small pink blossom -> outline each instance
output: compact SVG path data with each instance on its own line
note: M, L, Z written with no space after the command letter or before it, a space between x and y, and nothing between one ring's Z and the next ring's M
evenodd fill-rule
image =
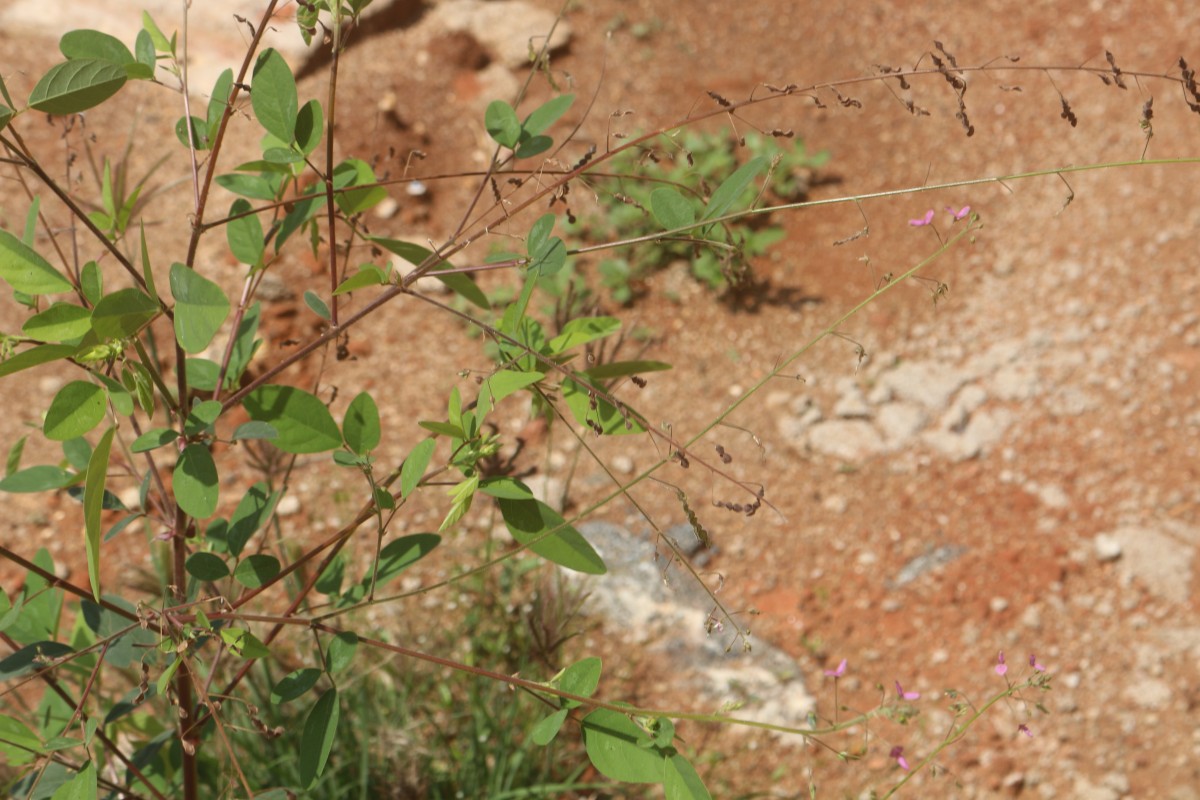
M956 211L950 206L945 207L945 211L949 211L955 221L963 220L970 212L972 206L966 205L961 208L960 210Z
M1030 728L1025 724L1020 724L1018 727L1018 731L1022 733L1031 738L1034 736L1034 735Z
M910 768L909 764L903 754L904 747L900 746L894 746L890 752L889 757L895 759L898 765L907 772Z
M909 224L915 227L925 226L932 223L935 213L933 209L929 209L923 217L918 219L910 219Z
M1029 659L1029 663L1032 668L1036 671L1041 672L1045 672L1045 667L1037 661L1035 654L1030 654Z
M824 670L824 674L829 677L837 678L842 676L845 672L847 665L847 660L843 658L838 666L835 670Z
M896 680L895 685L899 698L906 700L915 700L920 698L920 692L905 692L900 683Z
M998 657L998 662L995 668L996 673L999 675L1005 675L1008 669L1003 651L1000 651Z

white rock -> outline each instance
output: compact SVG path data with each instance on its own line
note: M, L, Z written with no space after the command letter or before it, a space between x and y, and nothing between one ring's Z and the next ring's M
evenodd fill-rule
M1121 557L1122 553L1121 543L1116 537L1106 533L1103 533L1096 536L1093 541L1094 552L1097 559L1102 562L1109 562L1114 561Z
M1187 538L1174 529L1168 533L1158 528L1130 526L1119 529L1112 534L1119 544L1122 555L1122 567L1126 575L1140 581L1153 593L1170 601L1184 603L1190 597L1192 572L1191 565L1196 550L1187 543Z
M276 514L280 517L285 517L293 515L299 512L301 508L301 503L297 494L288 494L279 500L276 506Z
M808 431L808 444L815 451L847 461L855 461L883 451L887 447L879 433L870 423L860 420L831 420L816 424Z
M833 414L839 418L848 419L862 419L871 417L871 408L858 385L851 380L840 383L838 388L840 395L833 409Z
M953 395L967 380L967 375L951 367L935 362L903 362L894 369L880 376L880 382L891 389L895 396L901 399L917 403L929 409L938 410L944 409Z
M876 413L876 423L891 449L897 449L922 430L928 422L928 414L921 406L906 402L898 402L884 404Z
M555 31L550 43L550 50L561 48L569 41L571 34L569 24L560 19L555 27L555 14L520 0L497 0L493 2L478 0L451 0L439 4L427 13L428 23L441 32L467 32L489 51L498 62L513 70L528 64L531 48L535 52L541 49L552 26Z

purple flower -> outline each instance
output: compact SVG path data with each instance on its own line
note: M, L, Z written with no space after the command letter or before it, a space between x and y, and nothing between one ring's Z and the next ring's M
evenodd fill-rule
M1020 724L1018 727L1018 731L1022 733L1031 738L1034 736L1034 735L1030 729L1026 724Z
M926 213L923 218L915 219L910 219L909 224L915 227L925 226L932 223L934 216L934 209L929 209Z
M900 746L894 746L890 752L889 757L895 759L898 765L903 769L907 771L910 769L909 764L903 754L904 747Z
M950 206L945 207L945 211L949 211L955 221L963 220L970 212L972 206L966 205L961 208L960 210L956 211Z
M845 672L847 665L847 659L842 659L836 670L824 670L824 674L829 677L837 678L842 676Z
M1029 663L1032 668L1036 671L1041 672L1045 672L1045 667L1038 662L1036 658L1035 654L1030 654L1029 659Z
M906 700L915 700L920 698L920 692L905 692L900 683L896 680L895 685L899 698Z
M1006 674L1008 668L1005 661L1005 657L1003 651L1000 651L998 657L998 662L995 668L996 673L1002 676Z

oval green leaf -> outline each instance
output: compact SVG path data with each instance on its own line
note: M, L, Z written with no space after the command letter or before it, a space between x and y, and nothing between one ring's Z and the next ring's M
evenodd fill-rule
M335 196L335 201L345 214L351 215L365 211L383 201L388 195L383 187L374 185L378 180L370 165L359 159L348 159L337 166L334 171L335 185L341 190ZM364 186L367 188L357 189L343 188L344 187Z
M299 752L299 767L301 784L307 788L312 786L323 772L335 739L339 717L339 708L336 688L331 688L324 693L314 705L306 719Z
M159 308L156 302L138 289L130 288L113 292L102 298L92 311L92 329L101 340L122 339L133 335L158 314Z
M584 743L589 759L600 773L613 780L631 783L662 783L664 779L664 754L655 746L646 733L624 714L607 709L597 709L583 718L582 725Z
M253 420L270 423L279 434L272 444L287 453L300 454L324 452L336 449L342 445L341 432L326 406L315 396L299 388L277 385L269 385L258 388L246 396L242 403Z
M48 465L39 465L15 472L0 480L0 491L12 493L34 493L61 488L74 480L74 476L69 473L61 467Z
M199 580L206 581L217 581L226 577L231 573L225 561L214 553L204 552L197 552L190 555L187 560L185 566L188 573Z
M544 558L567 569L588 574L603 574L607 571L604 562L583 536L573 527L567 524L560 514L539 500L522 500L506 498L496 498L507 527L516 540ZM537 538L551 530L556 532L542 538Z
M666 230L682 229L688 227L695 221L696 211L694 205L677 190L671 187L658 187L651 193L650 202L652 213L661 226Z
M0 362L0 377L4 377L29 368L65 358L75 354L77 347L73 345L41 345L10 356L7 360Z
M343 433L347 444L355 454L364 455L378 446L381 438L381 426L378 408L374 401L368 393L362 392L354 398L347 409L343 424Z
M275 49L267 49L259 55L253 73L251 100L254 113L262 127L284 143L294 142L299 105L296 84L291 71L283 57Z
M275 705L289 702L308 692L316 683L322 674L320 669L310 667L296 670L286 676L274 685L270 697L271 703Z
M58 302L27 320L22 327L22 332L28 337L37 341L49 342L79 341L91 328L91 311L81 306L69 303Z
M192 354L203 351L211 342L230 311L230 302L219 286L183 264L177 262L172 264L169 277L172 294L176 301L174 320L176 339L185 352Z
M19 239L8 232L0 230L0 278L8 282L13 289L26 294L37 295L51 294L71 291L72 287L71 283L44 259Z
M531 738L534 743L540 746L546 746L555 738L567 716L569 712L567 708L563 708L537 722L531 732Z
M173 488L176 500L183 511L190 516L199 519L211 517L215 513L219 498L219 481L216 466L210 451L204 444L192 443L185 448L176 465L173 474Z
M713 193L704 212L702 219L706 220L718 217L726 213L756 176L767 168L770 160L764 156L756 156L743 165L725 180Z
M664 760L664 793L666 800L711 800L711 796L694 767L681 755L676 753Z
M234 579L239 583L249 588L258 588L276 577L280 571L280 562L273 556L262 554L256 554L247 557L238 564L233 573Z
M57 65L44 75L31 92L28 105L36 110L55 115L67 115L84 111L100 104L115 94L127 80L126 70L120 65L97 59L76 59Z
M73 30L63 35L59 44L59 48L63 55L70 60L89 59L107 61L120 65L136 61L133 53L117 37L95 30Z
M401 468L400 482L402 496L406 498L414 491L423 476L429 464L436 447L436 440L432 438L427 438L415 446L405 460Z
M252 206L247 200L239 198L231 205L229 216L234 218L226 226L227 239L230 250L240 263L253 266L259 264L262 259L265 247L262 224L256 214L250 213Z
M519 141L521 134L521 124L512 107L504 101L496 100L489 104L485 113L485 127L488 133L495 141L503 146L511 149L515 147Z
M73 381L62 388L56 395L47 411L43 429L47 438L56 441L63 441L84 435L96 427L104 417L106 393L103 388L86 381Z
M527 117L522 127L527 135L534 136L540 134L561 117L571 106L575 98L575 94L565 94L551 99L538 108Z
M98 603L101 591L99 573L101 530L101 520L110 451L116 428L112 425L103 435L91 455L87 469L83 499L85 526L85 543L89 577L94 598Z
M351 631L345 631L337 634L329 643L327 657L328 669L331 674L345 669L351 664L358 645L358 635Z

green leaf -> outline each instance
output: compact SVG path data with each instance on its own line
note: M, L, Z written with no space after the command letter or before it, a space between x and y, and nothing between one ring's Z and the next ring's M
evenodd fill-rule
M91 311L78 305L57 301L44 311L28 319L22 327L22 332L28 337L37 341L52 342L79 341L91 328Z
M261 303L254 303L244 313L238 324L226 374L226 387L232 387L236 385L263 341L255 338L258 328L261 315Z
M653 215L662 227L666 230L672 230L686 228L695 222L696 212L694 204L673 187L659 187L652 192L650 198L650 204Z
M153 41L148 32L144 30L139 30L135 40L135 56L138 62L150 68L152 75L156 64L156 56Z
M342 445L341 432L329 411L317 397L299 388L277 385L267 385L250 392L242 402L252 419L269 423L276 428L280 436L272 443L285 452L296 454L318 453L336 449Z
M523 131L521 140L513 154L518 158L529 158L549 150L553 145L553 140L547 136L536 136L528 137Z
M563 326L560 334L549 341L548 346L549 351L554 354L559 354L583 344L615 334L621 329L621 321L613 317L579 317L569 321Z
M531 490L523 483L517 479L505 476L498 476L484 479L480 482L479 491L491 497L519 500L533 500L534 496Z
M369 186L366 188L340 191L335 196L336 203L346 215L351 215L363 212L383 201L387 196L387 191L381 186ZM342 187L364 186L377 183L377 178L370 165L360 159L348 159L337 166L334 171L335 185Z
M645 732L624 714L607 709L596 709L582 719L582 728L585 747L590 761L601 774L613 780L630 783L663 783L665 775L665 753L655 746Z
M256 214L250 213L252 206L247 200L239 198L231 206L229 216L245 215L229 221L226 226L227 241L234 256L241 263L253 266L258 265L262 260L265 248L264 234L261 222Z
M73 345L51 345L37 346L13 355L6 360L0 362L0 377L4 377L39 365L62 359L75 354L77 347Z
M402 497L407 498L416 488L424 474L435 450L436 440L432 438L427 438L414 447L402 465L400 479Z
M190 354L201 352L209 345L230 312L230 302L222 289L216 284L181 263L172 263L169 277L172 294L176 301L174 323L176 338L183 350Z
M711 796L693 766L681 755L676 753L664 760L664 792L666 800L711 800Z
M0 230L0 277L18 292L31 295L45 295L71 291L72 284L38 254L20 240L5 231Z
M101 373L96 373L95 377L104 385L108 393L108 399L118 416L131 416L134 411L133 397L122 383Z
M21 461L26 443L28 439L28 434L19 437L11 446L6 457L4 473L5 477L11 476L19 470Z
M249 556L240 562L234 570L233 577L239 583L249 588L258 588L275 578L281 570L280 562L273 556L262 554L256 554Z
M180 143L185 147L194 147L196 151L204 151L210 149L211 141L208 136L208 130L205 120L198 116L193 115L189 117L180 117L175 124L175 134ZM190 138L189 140L188 120L191 126Z
M164 670L159 676L155 684L158 695L164 695L169 684L175 673L179 668L181 661L178 656L175 656Z
M95 800L98 796L98 776L94 762L89 760L72 778L59 786L51 796L50 800Z
M270 424L263 422L256 422L252 421L238 426L234 431L230 439L235 442L245 440L272 440L278 437L278 431Z
M294 202L292 211L286 215L275 236L275 252L279 252L283 245L292 234L313 218L326 205L326 198L324 194L310 195Z
M345 414L343 425L343 432L346 443L355 454L363 455L372 450L379 444L381 437L380 415L375 402L368 393L362 392L352 400Z
M264 644L248 630L239 628L229 628L221 630L220 634L222 639L237 656L250 660L269 657L271 653Z
M389 582L413 564L426 556L440 544L442 538L433 533L419 533L402 537L389 543L382 548L378 560L367 571L360 583L351 587L338 601L339 606L353 605L366 597L373 584L378 588Z
M81 271L81 289L88 303L94 305L101 299L103 286L102 275L96 261L92 260L84 264Z
M306 719L299 752L299 768L301 785L309 789L323 772L335 740L339 717L339 708L336 688L331 688L324 693L314 705Z
M148 33L157 51L165 53L174 53L174 42L167 39L156 24L148 12L142 11L142 18L143 29Z
M322 674L322 670L310 667L295 670L276 683L270 695L270 700L273 705L278 705L289 702L307 693L316 683Z
M102 298L92 311L92 329L101 340L128 338L136 333L159 313L159 307L157 303L138 289L130 288L113 292Z
M758 156L751 159L732 174L714 191L701 219L706 220L715 218L725 214L756 176L767 168L770 160L764 156Z
M650 361L624 361L598 365L585 370L582 374L594 381L607 380L613 378L652 372L663 371L672 369L671 365L664 362Z
M573 527L565 523L561 515L539 500L519 500L504 498L496 498L508 530L519 543L528 545L530 550L546 559L567 569L588 574L603 574L607 571L602 559L582 535ZM555 532L537 541L534 539L551 530Z
M12 493L34 493L61 488L72 482L76 478L62 468L57 466L45 465L32 467L14 472L0 481L0 491Z
M215 182L229 191L245 197L267 201L274 201L276 197L275 187L267 179L260 175L227 174L216 176Z
M56 395L47 411L43 429L47 438L56 441L63 441L81 436L92 430L103 419L105 408L106 393L103 388L86 381L73 381L64 386Z
M229 103L229 98L232 90L233 74L232 70L227 68L219 75L212 92L206 112L207 137L210 142L214 140L218 132L221 120Z
M456 293L475 305L489 311L491 307L486 295L478 286L470 275L459 273L448 275L438 275L436 271L452 267L448 261L442 261L426 274L437 279ZM417 267L432 254L430 250L417 244L381 237L368 236L367 239Z
M329 307L321 297L311 290L306 290L303 296L306 305L321 318L328 321L331 320L331 313Z
M295 130L296 143L303 155L309 155L316 149L320 142L324 131L324 120L321 104L314 98L300 108L298 113Z
M448 422L432 421L419 421L419 426L436 434L445 435L460 439L464 439L468 438L461 427Z
M267 483L260 481L251 486L246 492L230 519L226 540L229 552L235 556L239 556L246 544L254 534L264 526L274 512L276 506L283 493L281 489L271 493Z
M295 80L289 67L281 55L273 49L267 49L260 54L254 67L251 89L252 106L259 123L270 133L285 143L294 142L298 112L298 98Z
M89 442L83 437L73 438L62 442L62 448L64 456L70 466L81 473L86 473L93 450Z
M103 60L122 65L136 60L133 54L119 39L103 32L92 30L74 30L67 33L60 38L59 49L65 57L72 60L81 59Z
M557 237L550 236L555 222L555 214L545 214L534 223L526 241L529 261L528 270L539 277L546 277L559 271L565 263L566 249L564 242Z
M380 268L372 264L366 263L361 265L356 273L342 282L332 294L338 296L358 290L369 286L384 285L388 284L388 277Z
M214 553L204 552L195 552L190 555L185 563L185 567L188 573L199 580L212 582L223 579L231 573L225 561Z
M195 390L211 392L215 390L219 375L219 365L210 359L200 358L186 358L185 363L185 369L188 382L190 387Z
M521 124L513 108L507 103L499 99L489 104L485 113L485 127L489 135L498 143L510 149L515 148L519 141L521 133Z
M589 698L597 689L602 671L602 660L597 657L587 657L565 668L555 682L560 689L569 693ZM575 706L578 701L569 701Z
M74 649L67 645L56 641L41 641L32 643L17 650L11 654L0 660L0 683L34 670L45 668L45 659L56 659L75 653Z
M565 114L572 104L575 98L575 94L564 94L549 100L529 115L522 126L524 132L532 136L539 135Z
M335 635L329 642L327 657L328 670L331 674L342 671L351 664L358 645L359 638L353 631L345 631Z
M109 61L94 59L76 59L57 65L49 70L37 83L30 95L28 105L36 110L55 115L68 115L84 111L100 104L118 92L128 78L124 67Z
M563 708L537 722L531 731L531 738L534 743L540 746L546 746L556 737L569 712L568 708Z
M192 443L185 448L176 465L173 474L173 490L180 509L190 516L199 519L206 519L215 513L219 498L219 479L215 463L209 448L202 444Z
M222 412L222 405L219 401L211 400L206 400L195 404L185 420L184 433L188 436L199 436L209 432Z
M31 730L16 718L0 713L0 753L4 753L6 762L13 767L20 766L31 762L43 751L41 739Z
M101 519L110 451L116 428L112 425L103 435L91 455L87 469L84 494L85 543L89 577L94 598L99 602L100 592L99 560L100 556Z
M491 393L493 404L499 402L505 398L537 382L545 377L544 373L536 372L520 372L509 370L502 370L486 378L484 382Z
M589 425L593 423L600 425L598 431L605 435L624 435L644 432L645 428L640 424L636 416L626 410L625 414L605 399L589 394L589 387L568 379L563 382L562 387L563 398L577 421L581 424ZM593 409L593 399L596 405Z
M0 131L4 130L15 115L15 113L13 109L3 104L0 104Z

